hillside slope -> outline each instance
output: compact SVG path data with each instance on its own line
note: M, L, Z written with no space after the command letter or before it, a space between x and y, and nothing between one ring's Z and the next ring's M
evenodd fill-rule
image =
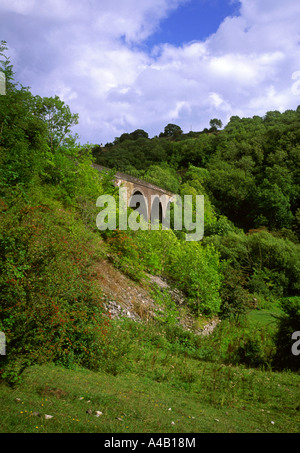
M135 282L114 266L108 259L104 259L94 265L92 271L103 293L103 297L105 308L109 311L111 318L116 318L125 317L140 322L147 322L155 318L165 317L167 308L164 303L164 295L166 291L174 303L177 310L176 323L185 329L197 334L206 334L212 331L219 321L217 317L211 320L204 318L202 322L196 319L184 304L184 296L179 290L172 288L170 283L160 277L149 274L146 274L144 279L139 282ZM162 297L158 299L157 294L161 294Z

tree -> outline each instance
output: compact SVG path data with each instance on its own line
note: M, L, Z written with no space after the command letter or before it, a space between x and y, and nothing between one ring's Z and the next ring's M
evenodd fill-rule
M210 132L215 132L219 129L221 129L223 125L221 120L214 118L216 119L211 119L210 122Z
M160 137L177 137L181 135L183 131L182 130L178 125L173 124L169 123L164 129L164 133L162 133L161 132Z
M147 170L144 176L146 180L160 187L162 187L174 193L178 193L179 187L179 178L175 170L168 166L167 164L163 165L151 165Z
M272 183L265 179L258 189L257 198L257 210L258 215L256 218L256 226L267 226L273 229L288 228L292 225L293 217L291 210L291 207L288 196L284 194L280 187L276 183Z
M131 136L133 140L136 140L140 138L144 138L148 139L149 138L148 133L141 129L138 129L136 130L129 135Z
M206 184L208 191L212 196L211 199L215 207L221 211L219 212L226 216L238 226L244 228L248 229L253 220L249 215L251 204L251 198L256 189L255 184L255 180L251 173L246 172L240 168L236 168L228 162L222 160L218 162L214 159L208 167L209 171L209 178Z
M268 111L263 118L264 121L268 123L276 123L280 122L281 118L281 112L277 111Z
M70 132L72 126L78 124L78 114L72 114L68 105L65 104L58 96L41 98L40 96L36 96L36 101L35 114L47 124L48 132L48 141L51 151L54 152L58 147L62 145L65 139Z
M123 133L119 138L115 138L114 144L118 144L123 142L127 140L137 140L141 138L148 139L148 133L141 129L138 129L130 133Z
M45 125L42 120L34 115L34 97L27 88L20 87L14 81L14 75L13 68L9 58L5 54L7 47L5 41L1 41L0 50L0 55L2 58L0 62L0 71L4 72L6 80L6 94L0 96L0 194L13 192L16 185L20 187L29 183L37 174L42 172L45 163L44 154L47 146L46 141L46 130Z
M13 66L10 61L9 57L6 56L5 53L8 49L6 41L2 40L0 44L0 57L4 59L0 59L0 71L4 73L5 78L6 82L6 89L8 90L16 85L12 82L14 78Z

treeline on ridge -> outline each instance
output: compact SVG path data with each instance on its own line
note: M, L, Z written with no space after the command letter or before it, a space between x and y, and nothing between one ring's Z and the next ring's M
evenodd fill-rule
M145 131L137 130L130 134L123 134L113 142L102 147L98 145L93 147L93 154L97 163L145 179L174 192L179 193L182 188L199 190L204 192L219 214L225 215L237 226L247 231L254 228L266 227L272 230L291 229L299 239L300 213L299 205L300 183L299 169L300 151L300 106L295 110L288 110L282 113L278 111L268 112L264 117L242 118L233 116L223 130L219 130L215 125L216 120L211 120L214 126L201 132L183 133L179 126L169 124L159 136L150 139Z

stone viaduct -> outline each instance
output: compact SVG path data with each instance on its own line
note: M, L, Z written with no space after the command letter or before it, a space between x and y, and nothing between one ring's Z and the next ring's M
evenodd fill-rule
M132 176L120 172L116 172L114 178L115 185L119 187L125 187L127 190L127 198L126 202L128 207L136 207L131 205L131 200L133 195L142 195L146 204L147 214L147 221L151 220L151 210L155 202L158 203L159 220L161 224L165 218L169 203L173 201L175 194L159 187L151 183L144 181ZM97 164L93 164L92 166L100 172L106 171L110 171L112 170Z

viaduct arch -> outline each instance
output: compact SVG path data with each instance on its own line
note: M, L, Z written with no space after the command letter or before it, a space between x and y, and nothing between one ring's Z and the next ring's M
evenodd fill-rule
M119 187L125 187L127 190L127 200L125 200L128 206L130 206L131 200L133 195L142 195L145 202L147 214L147 221L151 220L151 210L155 205L158 209L160 224L165 219L169 203L173 201L175 194L153 184L124 173L116 172L114 179L114 184ZM110 171L110 169L93 163L93 167L100 172L106 171Z

